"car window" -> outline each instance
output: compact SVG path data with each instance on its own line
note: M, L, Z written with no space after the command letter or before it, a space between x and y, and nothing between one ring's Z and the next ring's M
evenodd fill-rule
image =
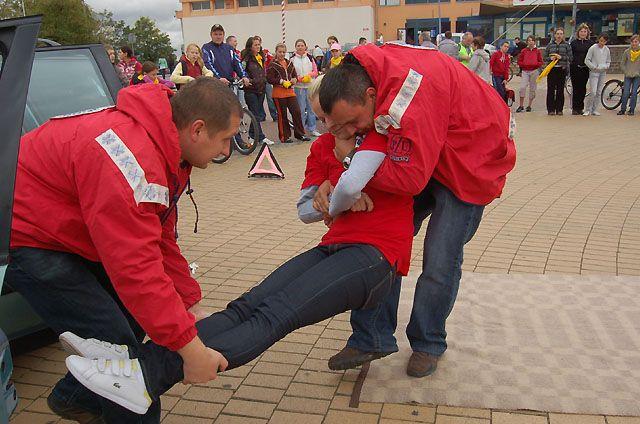
M0 73L1 75L6 52L6 50L3 43L0 43Z
M103 77L89 49L73 49L68 50L36 51L29 88L23 126L23 132L27 132L39 126L53 116L76 113L81 111L114 105L113 101Z

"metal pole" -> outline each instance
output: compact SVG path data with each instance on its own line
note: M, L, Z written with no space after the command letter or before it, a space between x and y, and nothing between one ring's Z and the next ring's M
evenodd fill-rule
M552 13L552 22L551 24L552 28L556 28L556 24L555 26L556 20L556 14L555 10L556 6L556 0L553 0Z
M573 32L575 33L576 24L577 16L577 0L574 0L573 3L572 13L573 27Z
M438 0L438 35L442 33L442 28L441 11L441 0Z
M282 0L281 5L281 22L282 40L282 44L286 43L286 34L285 15L285 0Z

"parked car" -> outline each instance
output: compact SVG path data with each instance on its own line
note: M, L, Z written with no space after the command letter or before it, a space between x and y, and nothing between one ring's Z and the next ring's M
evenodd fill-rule
M11 341L46 328L43 322L20 295L2 284L7 263L17 155L21 135L38 127L54 116L77 113L86 110L113 106L121 85L103 45L60 46L48 41L45 47L36 47L41 17L26 17L0 21L0 94L0 111L0 126L4 135L0 139L0 177L2 182L0 189L0 326Z

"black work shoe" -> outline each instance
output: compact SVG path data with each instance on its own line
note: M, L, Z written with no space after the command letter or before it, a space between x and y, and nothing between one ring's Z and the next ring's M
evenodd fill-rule
M532 110L532 109L529 105L526 109L526 112L531 112Z
M298 138L297 136L297 139L304 142L312 140L311 139L311 138L305 135L302 136Z
M394 352L365 352L354 348L346 347L329 359L328 364L329 369L336 371L337 370L346 370L355 368L367 362L382 358Z
M562 116L563 115L563 111L559 111L557 112L556 113L557 116Z
M582 111L576 110L572 110L572 115L582 115L583 113Z
M62 401L52 393L47 398L47 405L55 414L67 420L76 421L81 424L103 424L105 423L101 416L94 412L77 406L69 405Z
M407 366L406 373L410 376L419 378L427 376L433 374L436 370L439 357L422 352L416 352L414 351L410 358Z
M520 106L516 109L516 113L520 113L524 111L524 107Z
M549 111L548 114L549 116L553 116L556 115L555 111Z
M626 114L629 116L634 116L634 111L630 111Z
M295 141L290 138L281 142L284 143L292 143Z

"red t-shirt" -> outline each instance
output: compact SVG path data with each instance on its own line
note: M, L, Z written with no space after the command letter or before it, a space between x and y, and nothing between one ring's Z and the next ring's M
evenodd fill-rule
M338 216L322 239L320 245L345 244L368 244L377 248L392 265L396 265L398 274L407 275L409 269L413 236L413 197L388 193L366 186L363 191L373 200L374 207L371 212L344 212ZM342 163L337 160L334 154L335 138L330 134L324 134L313 143L308 158L302 189L315 185L320 186L327 178L335 187L344 169ZM387 154L387 138L376 133L371 133L366 137L359 150L378 151Z

